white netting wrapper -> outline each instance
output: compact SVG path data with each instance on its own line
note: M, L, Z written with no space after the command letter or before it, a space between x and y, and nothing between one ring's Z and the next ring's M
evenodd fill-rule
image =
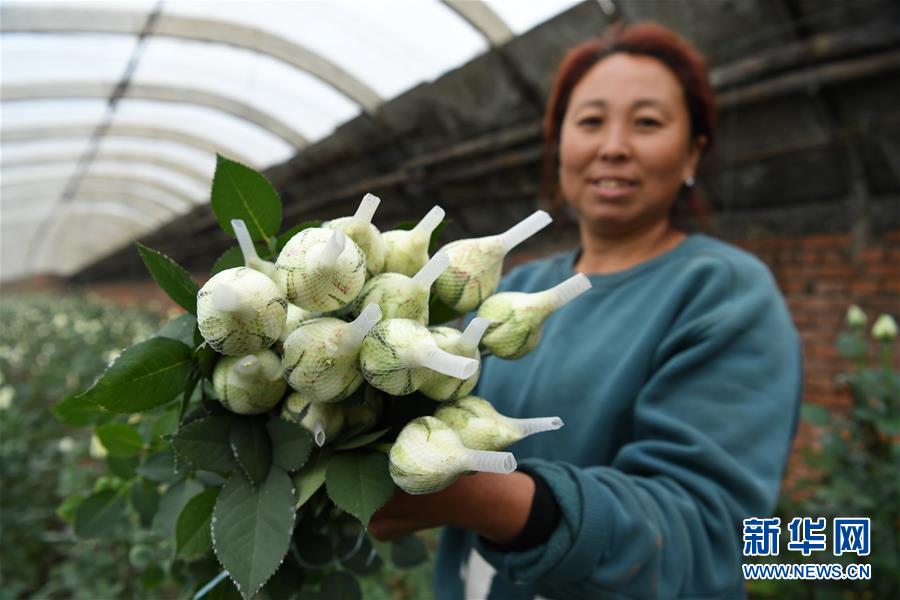
M518 359L530 352L537 344L540 338L544 321L553 312L579 296L591 287L588 278L582 274L576 274L553 288L537 293L507 292L497 294L484 301L478 311L478 317L489 319L491 323L481 341L482 345L491 351L494 355L504 359Z
M467 451L454 431L442 422L432 417L420 417L407 424L398 436L389 453L391 477L400 488L411 494L425 494L439 491L451 485L467 467L466 460Z
M453 354L470 358L479 362L479 368L470 378L462 379L436 373L423 384L419 389L422 394L436 401L450 401L459 399L468 395L477 383L480 373L480 363L481 359L477 344L473 347L461 342L462 332L454 328L444 326L428 328L439 348Z
M386 255L384 271L399 273L412 277L429 261L428 249L433 231L444 218L444 210L436 206L411 230L395 230L386 232L382 234L386 249Z
M413 320L426 325L429 317L429 289L420 287L409 277L395 273L383 273L367 281L357 299L353 304L352 314L358 314L363 307L371 303L377 304L381 309L385 319L400 318Z
M366 269L368 278L379 274L384 270L385 258L385 245L381 234L375 226L370 223L359 223L352 217L344 217L324 223L322 227L332 229L340 229L361 248L366 258Z
M419 362L415 350L424 346L436 345L427 329L416 321L405 319L386 319L374 327L364 339L360 356L361 369L366 380L373 386L389 394L398 396L414 393L434 372Z
M359 356L362 339L353 339L351 325L339 319L325 317L302 322L285 341L282 363L284 375L290 386L311 402L338 402L348 397L363 384L363 376L359 366Z
M214 368L212 380L214 388L222 405L232 412L239 414L257 414L265 412L276 406L286 392L287 384L281 376L281 361L275 353L267 349L242 357L224 357L219 360Z
M305 310L313 312L330 312L344 307L354 300L361 290L366 278L366 262L364 254L357 244L343 235L343 248L337 256L329 256L329 243L333 241L334 230L320 228L309 228L298 232L283 248L276 262L276 280L289 301Z
M490 297L481 304L477 316L489 319L491 323L481 343L496 356L505 359L515 359L523 357L536 346L540 338L544 319L553 309L553 305L549 298L541 296L544 292L529 294L518 292L504 292Z
M460 313L470 312L479 306L483 300L495 292L499 283L502 271L502 264L506 251L500 236L491 236L483 238L462 240L450 243L443 247L450 259L450 267L438 277L435 288L437 296L446 304Z
M286 321L281 335L279 339L283 343L291 333L303 322L320 317L321 314L303 310L299 307L293 304L288 303Z
M215 351L230 356L243 356L271 346L281 335L286 319L287 301L284 295L270 278L255 270L243 266L223 271L215 275L199 290L197 298L197 318L199 330L204 338Z
M448 425L457 433L465 446L472 449L499 451L527 436L546 431L558 429L564 424L559 417L515 419L499 414L487 400L474 396L469 396L463 399L441 405L434 416Z
M334 439L340 432L344 425L344 414L340 404L313 403L299 393L295 392L288 395L283 405L281 414L282 418L299 424L312 433L317 445L322 446L328 440Z

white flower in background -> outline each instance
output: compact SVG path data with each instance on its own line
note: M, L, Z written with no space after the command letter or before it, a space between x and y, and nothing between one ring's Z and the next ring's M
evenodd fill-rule
M58 313L54 315L52 322L54 326L58 329L62 329L66 328L69 322L68 316L64 313Z
M864 311L858 305L853 305L849 307L846 316L846 324L852 327L864 327L867 322L867 317Z
M883 314L878 317L874 324L871 332L873 337L883 342L889 342L896 338L897 334L897 324L891 316L886 314Z
M97 459L102 459L106 457L108 453L105 447L96 435L92 435L89 450L89 454L92 458Z
M4 410L8 409L12 405L12 401L16 392L12 386L3 386L0 390L0 410Z
M70 437L67 436L60 439L58 443L58 447L59 451L63 453L67 453L71 452L74 448L74 440Z

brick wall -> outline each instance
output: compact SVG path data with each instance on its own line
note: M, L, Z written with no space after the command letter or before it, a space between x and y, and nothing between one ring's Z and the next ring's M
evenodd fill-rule
M879 314L888 313L900 318L900 229L886 233L855 251L850 234L824 234L790 237L773 237L736 241L738 245L758 256L769 265L784 296L802 340L805 365L803 402L824 406L834 411L845 411L851 403L849 394L833 381L837 374L850 368L849 362L842 358L835 348L835 341L843 329L846 310L852 303L862 307L869 318L869 328ZM791 482L800 476L809 475L798 449L818 446L818 428L801 421L786 479L786 492L791 493Z

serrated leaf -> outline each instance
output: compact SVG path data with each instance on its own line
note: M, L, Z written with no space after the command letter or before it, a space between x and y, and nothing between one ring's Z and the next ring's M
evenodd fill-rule
M354 449L365 445L375 441L389 431L389 428L382 429L362 434L341 444L334 449L339 450L345 450Z
M297 225L289 229L277 237L276 244L276 253L280 252L292 237L304 229L321 226L323 222L320 220L308 221Z
M109 532L117 523L122 516L125 508L125 501L115 490L104 490L93 494L87 498L79 505L75 518L75 532L79 537L86 538L99 537Z
M334 455L329 462L326 472L326 488L329 496L338 507L358 518L364 526L367 526L372 514L384 505L394 493L395 486L390 476L388 458L382 453L348 452Z
M315 461L311 463L307 463L293 478L293 482L298 500L296 508L301 506L324 484L327 467L331 457L330 453L322 452L317 457Z
M173 435L177 432L179 424L179 406L174 406L161 414L153 424L151 430L152 439L157 439Z
M303 466L308 459L314 441L308 430L298 424L279 418L272 418L266 425L268 433L272 446L272 463L289 472L295 471Z
M290 479L282 469L273 467L264 483L254 490L249 481L241 472L235 472L223 488L215 505L212 530L214 549L217 557L232 579L245 599L250 599L276 571L288 550L293 529L295 498Z
M169 538L173 538L178 517L188 502L194 497L204 491L204 486L195 480L187 479L178 482L170 486L161 496L157 512L153 519L152 528Z
M256 487L266 480L272 463L272 449L264 421L260 418L245 417L234 420L229 431L229 441L233 455L238 464L253 486Z
M73 395L66 398L53 407L53 412L58 419L64 424L76 427L83 427L94 423L102 416L107 413L97 405L90 401L82 395Z
M174 454L171 452L163 452L151 455L136 469L136 473L149 480L160 483L166 483L172 481L175 477L175 469Z
M94 385L82 395L88 400L112 412L125 413L141 412L167 403L183 390L191 369L192 362L190 347L180 342L162 337L154 337L125 349Z
M137 479L132 485L130 491L130 496L131 502L138 514L142 527L149 527L152 523L158 507L160 496L155 483L141 479Z
M408 535L391 542L391 561L399 568L411 568L419 565L425 562L428 557L428 551L422 539L415 535Z
M196 314L196 307L198 287L187 271L167 256L155 250L136 242L137 249L144 263L159 286L179 305L192 314Z
M281 600L295 597L297 590L302 586L304 573L294 560L290 558L290 553L288 559L284 560L280 567L272 577L265 585L263 591L264 597L273 600Z
M125 424L113 423L100 426L96 429L96 433L103 445L111 455L127 457L125 456L131 456L139 452L142 448L144 443L139 433L133 428Z
M195 316L189 313L185 313L169 321L165 324L156 332L155 337L164 337L179 341L189 346L193 345L193 334L197 327L197 322Z
M195 349L193 354L197 362L198 369L201 375L211 380L215 365L222 356L216 352L207 344L203 344Z
M216 487L204 491L190 499L184 507L176 522L175 534L176 542L176 556L189 560L203 556L212 548L210 528L213 511L219 491Z
M212 208L221 227L227 234L235 236L231 225L231 219L243 219L253 241L275 236L281 224L282 214L282 204L275 189L262 174L249 167L218 155L212 187L211 202Z
M337 571L333 571L326 574L321 584L319 596L322 600L331 600L335 599L348 600L360 600L362 597L362 591L355 577L349 573Z
M208 470L220 473L228 473L237 468L229 441L229 432L233 421L232 417L224 415L203 418L183 426L173 438L172 445L179 458L185 460L196 469Z

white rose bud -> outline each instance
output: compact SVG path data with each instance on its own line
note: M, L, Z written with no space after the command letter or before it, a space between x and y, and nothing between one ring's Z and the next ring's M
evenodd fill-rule
M897 334L897 325L895 320L890 315L882 314L876 320L871 331L873 337L882 342L889 342L896 338Z
M864 311L858 305L851 305L847 311L846 318L846 323L851 327L864 327L867 322L867 317Z

